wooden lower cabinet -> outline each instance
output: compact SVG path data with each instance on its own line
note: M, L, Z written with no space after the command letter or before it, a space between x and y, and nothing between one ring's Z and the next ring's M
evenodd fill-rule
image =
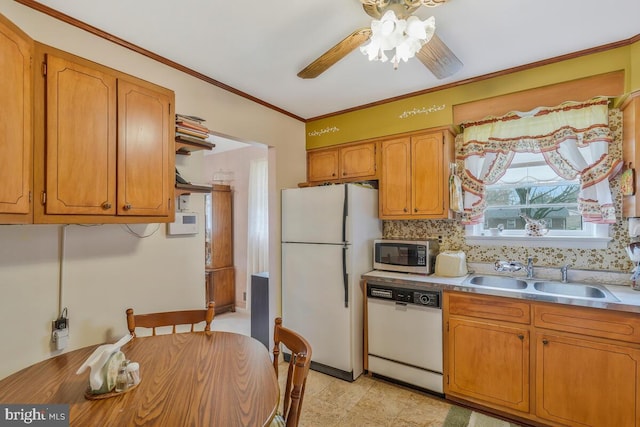
M540 332L536 337L536 414L540 417L551 421L555 426L559 423L574 426L640 426L638 398L639 383L638 378L640 354L639 350L615 344L588 341L578 336L563 336Z
M592 308L533 302L514 299L446 291L444 295L443 312L445 323L445 395L451 399L490 409L504 415L531 420L537 425L560 426L617 426L640 426L640 345L636 337L640 330L637 314Z
M529 333L527 329L455 318L449 321L449 363L448 384L449 392L475 398L487 402L525 412L529 412Z
M215 313L218 314L229 311L235 312L235 272L234 267L223 267L225 268L211 269L206 271L206 301L215 301Z

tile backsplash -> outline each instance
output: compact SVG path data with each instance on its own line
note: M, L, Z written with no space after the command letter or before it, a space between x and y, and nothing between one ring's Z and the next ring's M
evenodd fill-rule
M610 235L613 239L609 244L607 249L589 249L573 248L569 249L549 248L532 248L505 246L481 246L467 245L464 236L464 227L456 220L415 220L383 221L383 234L384 238L420 239L428 237L441 236L440 250L460 250L465 251L468 263L492 263L499 259L518 260L522 261L532 256L536 266L557 267L569 262L573 269L614 271L630 273L633 266L624 248L632 241L628 234L628 221L621 216L622 198L619 189L619 176L616 176L610 183L616 207L617 222L610 227ZM621 158L622 154L622 115L619 109L611 109L609 119L609 124L614 136L614 144L610 147L611 153Z

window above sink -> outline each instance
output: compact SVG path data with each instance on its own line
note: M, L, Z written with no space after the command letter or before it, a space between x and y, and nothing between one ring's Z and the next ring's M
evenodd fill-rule
M466 243L472 245L606 249L610 241L608 225L616 223L615 202L609 182L617 173L621 166L619 143L622 136L608 128L609 112L607 99L596 98L583 102L570 102L554 107L541 107L525 113L513 112L501 117L489 117L476 122L462 124L464 131L457 139L456 159L460 167L464 204L460 219L466 227Z

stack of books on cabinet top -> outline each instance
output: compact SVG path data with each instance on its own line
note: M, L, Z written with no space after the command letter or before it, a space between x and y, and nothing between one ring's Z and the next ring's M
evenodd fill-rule
M192 151L206 149L204 150L212 150L216 145L205 140L210 136L209 130L204 124L205 120L195 116L176 114L175 129L176 152L183 154L188 154Z

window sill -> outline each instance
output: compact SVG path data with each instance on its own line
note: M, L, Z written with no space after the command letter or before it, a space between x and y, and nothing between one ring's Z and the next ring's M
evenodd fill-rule
M544 236L540 237L522 236L486 236L466 235L465 240L468 245L487 246L509 246L532 247L566 248L595 249L606 249L609 243L613 239L610 237L588 237L566 236Z

